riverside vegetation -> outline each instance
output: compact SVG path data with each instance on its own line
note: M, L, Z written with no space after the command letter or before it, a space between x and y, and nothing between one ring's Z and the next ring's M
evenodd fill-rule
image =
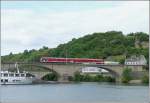
M70 81L81 82L115 82L115 78L114 78L110 76L104 76L100 74L94 75L95 76L88 74L80 74L80 72L75 72L74 77L69 78Z
M132 79L131 75L131 71L132 72L130 68L124 68L122 75L121 81L124 83L130 83L128 82Z
M124 83L129 83L132 79L132 70L129 68L124 68L122 75L121 82ZM142 83L144 84L148 84L149 82L149 78L148 73L144 75L143 76L141 79Z
M69 81L80 82L115 82L115 78L114 78L110 76L104 76L101 74L89 75L91 74L82 74L79 72L75 72L73 77L71 76L70 75L68 79ZM51 72L53 73L50 73L44 76L42 79L48 81L57 81L59 76L56 72Z

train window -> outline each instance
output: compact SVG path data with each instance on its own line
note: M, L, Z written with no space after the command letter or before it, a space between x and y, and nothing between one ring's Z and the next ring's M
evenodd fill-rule
M46 58L42 58L41 60L42 62L46 62L48 60Z

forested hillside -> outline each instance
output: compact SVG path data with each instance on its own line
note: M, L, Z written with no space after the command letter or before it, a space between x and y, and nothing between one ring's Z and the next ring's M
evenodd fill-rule
M13 62L17 61L22 62L30 62L34 61L35 62L39 62L40 57L44 56L57 57L79 58L101 58L105 59L118 61L122 63L124 62L125 57L128 57L132 55L139 55L141 54L145 56L148 61L148 49L149 35L145 33L141 32L133 33L127 34L129 35L124 35L122 32L118 31L108 31L110 32L101 33L103 32L97 33L89 34L83 37L79 38L74 38L69 42L65 44L61 44L55 48L50 48L43 46L44 47L38 50L33 49L31 50L24 50L24 52L23 53L15 54L10 53L9 55L3 56L2 57L2 62Z

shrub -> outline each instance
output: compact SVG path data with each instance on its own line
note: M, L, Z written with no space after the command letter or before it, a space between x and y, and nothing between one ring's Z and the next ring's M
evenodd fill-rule
M148 75L144 75L142 78L142 83L147 84L149 83L149 76Z
M81 81L83 77L82 76L80 73L81 72L75 72L74 75L74 79L73 80L77 82Z
M98 82L102 82L104 79L105 78L101 75L99 74L94 77L94 81Z
M116 81L115 78L113 78L109 76L105 76L104 79L105 82L115 82Z
M75 72L74 77L68 78L71 82L72 80L76 82L115 82L115 78L113 78L109 76L104 76L100 74L94 75L96 76L92 76L89 74L85 74L81 75L80 72Z
M124 83L127 83L132 79L131 74L132 70L129 68L124 68L122 75L121 81Z
M69 81L73 81L73 77L71 76L69 76L68 79Z

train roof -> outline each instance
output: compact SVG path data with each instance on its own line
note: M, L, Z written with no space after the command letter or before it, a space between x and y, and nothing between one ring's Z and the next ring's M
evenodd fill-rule
M104 59L100 59L88 58L65 58L53 57L40 57L43 58L49 58L62 59L84 59L97 60L102 60Z

